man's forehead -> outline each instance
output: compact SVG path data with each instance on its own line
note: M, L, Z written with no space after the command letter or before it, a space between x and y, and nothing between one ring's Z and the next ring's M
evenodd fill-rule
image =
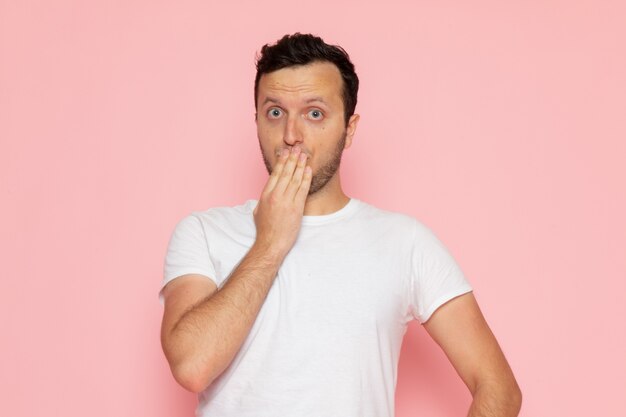
M338 95L340 99L342 87L342 80L341 75L338 69L334 64L327 62L316 62L306 65L293 66L284 68L262 75L259 84L259 98L263 104L269 101L280 101L281 96L294 96L303 97L307 101L312 102L317 100L322 102L335 101L333 96Z

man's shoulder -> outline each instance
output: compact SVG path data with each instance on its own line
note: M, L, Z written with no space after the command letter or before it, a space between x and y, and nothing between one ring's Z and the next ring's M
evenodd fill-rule
M366 202L362 200L358 200L361 207L360 214L362 219L369 222L376 221L392 224L412 230L419 221L413 216L401 211L392 209L385 209L371 203Z
M230 223L234 222L238 223L252 218L252 213L259 200L250 199L238 205L230 206L225 205L221 206L215 206L202 210L193 210L182 220L194 218L198 220L202 223L210 223L217 224Z
M391 236L408 238L417 244L427 247L430 246L445 247L435 232L426 224L416 217L398 210L388 209L383 209L367 203L361 202L362 210L360 211L362 214L361 218L368 227L377 230L383 229Z

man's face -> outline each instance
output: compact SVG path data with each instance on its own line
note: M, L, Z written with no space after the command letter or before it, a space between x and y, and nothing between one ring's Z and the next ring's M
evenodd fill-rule
M307 65L284 68L261 76L258 87L257 108L257 133L265 166L270 174L282 150L298 145L308 157L307 164L311 166L313 174L309 195L313 194L324 187L331 180L338 170L343 150L350 146L359 115L352 115L347 129L345 125L342 92L343 83L340 72L334 64L327 62L315 62Z

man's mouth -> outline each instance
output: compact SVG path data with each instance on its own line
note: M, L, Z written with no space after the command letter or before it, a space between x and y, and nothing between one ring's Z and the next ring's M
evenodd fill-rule
M278 149L275 153L275 157L278 158L279 158L283 150L288 148L281 148L283 149ZM310 153L304 150L301 150L301 153L303 153L307 155L307 159L308 161L311 157ZM289 151L291 150L289 149L288 149Z

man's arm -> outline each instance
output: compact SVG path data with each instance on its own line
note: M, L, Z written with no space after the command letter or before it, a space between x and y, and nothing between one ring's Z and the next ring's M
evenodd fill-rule
M306 157L298 159L299 149L289 155L283 154L276 164L254 211L256 231L256 240L251 248L231 274L224 286L218 292L216 285L204 277L194 274L179 277L169 283L164 289L165 306L161 331L161 344L175 379L185 388L194 392L203 391L229 365L245 340L271 287L281 263L295 242L301 223L312 175L309 167L305 171Z
M262 248L253 247L242 260L223 287L218 292L216 285L203 276L189 275L177 278L168 284L163 292L165 303L161 333L162 346L173 374L178 383L186 389L197 393L203 390L229 365L248 334L268 293L282 259L278 257L272 257ZM203 298L196 301L201 293Z
M453 299L438 308L428 321L424 323L424 327L430 335L443 350L473 396L473 400L467 417L517 417L521 408L522 394L511 369L495 337L488 326L480 310L473 293L470 292Z

